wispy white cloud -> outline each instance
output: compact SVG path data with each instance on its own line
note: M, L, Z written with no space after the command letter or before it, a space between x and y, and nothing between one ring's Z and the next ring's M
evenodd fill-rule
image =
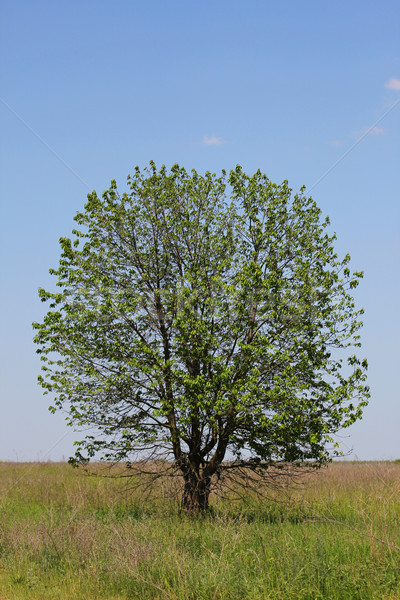
M372 126L365 128L360 132L358 132L358 137L353 143L334 163L312 186L308 188L308 192L310 192L328 175L348 156L348 154L354 150L370 133L377 135L385 133L385 129L378 127L378 124L393 110L399 105L400 99L399 99L391 105L375 122Z
M396 90L400 90L400 79L392 78L386 82L385 87L388 89Z
M385 129L374 125L372 126L363 128L363 129L353 132L353 138L362 138L366 136L367 135L379 136L384 134L385 133Z
M209 136L205 135L202 142L203 144L208 146L219 145L225 144L226 142L223 138L215 136Z
M351 138L357 141L357 143L361 141L369 135L374 136L378 136L382 135L386 133L385 129L376 125L371 125L373 126L363 128L362 130L352 131ZM349 142L349 138L346 140L332 140L327 143L333 147L340 147L345 145Z

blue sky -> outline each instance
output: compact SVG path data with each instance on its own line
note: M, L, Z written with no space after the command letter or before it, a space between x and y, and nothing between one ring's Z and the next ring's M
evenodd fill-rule
M66 428L62 414L51 416L36 380L40 367L32 340L31 321L40 320L44 310L37 297L37 287L53 285L47 270L59 262L58 238L71 232L74 214L83 207L88 190L104 191L113 177L123 190L127 176L136 164L144 166L152 159L169 167L176 162L199 171L229 169L240 163L248 173L260 168L275 183L287 179L294 190L305 184L331 222L338 236L338 252L351 254L354 268L365 270L365 278L357 292L357 302L366 309L362 352L369 360L372 397L363 420L344 433L342 449L361 459L400 458L400 403L398 382L400 325L399 317L400 117L400 4L396 1L277 2L228 0L128 2L2 1L0 10L1 252L1 380L0 460L57 460L72 453L73 433Z

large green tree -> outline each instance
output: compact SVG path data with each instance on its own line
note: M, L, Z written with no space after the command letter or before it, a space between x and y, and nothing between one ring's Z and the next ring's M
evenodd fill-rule
M359 344L360 310L356 310L351 292L363 273L349 271L349 255L340 260L334 250L335 236L327 233L328 219L321 220L321 211L303 189L294 196L286 181L276 186L260 170L250 177L238 166L227 175L189 173L175 164L170 172L151 163L143 172L137 167L126 192L119 196L115 180L101 198L94 192L89 194L85 209L74 217L80 229L73 230L74 239L62 238L59 268L50 272L57 277L58 292L39 291L42 300L51 303L42 323L35 323L35 341L44 364L40 384L55 397L53 410L66 408L70 425L94 428L79 444L74 460L80 462L100 456L107 461L133 462L138 457L150 460L163 456L165 466L180 474L184 481L183 504L187 510L206 510L213 483L226 469L245 467L259 472L279 463L325 463L338 450L332 449L332 435L360 418L363 405L367 403L366 364L352 353Z

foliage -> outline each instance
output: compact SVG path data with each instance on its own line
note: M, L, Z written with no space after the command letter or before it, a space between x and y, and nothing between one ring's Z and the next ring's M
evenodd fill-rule
M167 458L166 466L183 475L185 481L184 504L188 510L206 508L213 480L236 467L263 469L278 463L313 461L320 465L329 459L332 434L359 419L369 393L365 383L367 363L352 354L352 346L359 346L360 310L356 310L351 292L363 273L349 271L349 255L340 260L334 250L335 236L327 234L328 219L321 220L321 210L303 191L293 196L286 181L276 186L260 171L248 177L239 166L228 175L188 173L177 165L169 171L151 166L128 177L129 191L119 196L115 180L101 198L91 192L84 210L74 217L80 228L73 231L74 239L61 238L61 260L54 273L60 292L38 291L42 300L50 302L50 308L42 323L35 323L35 340L44 363L40 384L56 397L53 410L67 408L70 425L95 428L80 443L74 460L82 462L100 454L105 460L134 462L136 457Z

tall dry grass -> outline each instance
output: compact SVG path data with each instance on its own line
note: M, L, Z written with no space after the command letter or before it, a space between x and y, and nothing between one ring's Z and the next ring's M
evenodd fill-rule
M123 480L88 476L63 464L32 464L0 463L0 597L10 600L165 599L183 600L236 599L262 600L267 599L359 599L400 600L400 463L355 463L341 462L308 476L296 486L283 486L274 501L251 495L236 501L214 497L212 515L195 518L180 514L178 505L168 498L170 490L159 488L149 497Z

